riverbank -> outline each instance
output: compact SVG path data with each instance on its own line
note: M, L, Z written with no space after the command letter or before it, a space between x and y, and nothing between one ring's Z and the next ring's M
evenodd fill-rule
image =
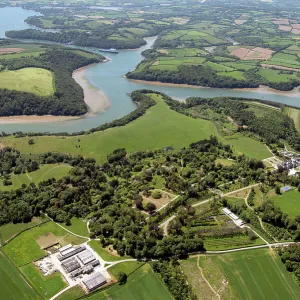
M92 65L84 67L83 67L74 71L72 75L72 78L82 87L84 94L84 100L89 109L89 114L94 114L105 111L109 106L110 102L108 98L105 94L105 93L91 85L85 77L84 74L85 70Z
M251 92L265 94L279 95L291 97L299 97L299 93L300 87L297 87L290 91L282 91L273 89L267 86L262 85L257 88L237 88L229 89L233 91ZM228 88L222 89L223 88L208 87L192 85L184 84L164 83L156 81L148 81L142 80L130 79L125 76L124 76L126 79L134 83L149 85L157 86L174 87L188 88L197 89L203 89L207 90L214 89L219 89L220 91L225 90L223 91L228 90Z
M55 122L59 122L75 120L82 118L83 117L77 116L58 116L46 115L42 116L32 115L30 116L24 115L20 116L16 116L0 117L0 124L14 124L35 123L42 123Z

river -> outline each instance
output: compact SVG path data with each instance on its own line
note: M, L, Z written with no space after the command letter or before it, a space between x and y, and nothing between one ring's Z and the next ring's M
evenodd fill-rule
M289 93L273 93L266 90L255 90L257 91L207 88L182 87L176 86L165 86L132 81L125 78L124 74L134 69L139 62L143 59L141 52L145 49L150 48L153 44L156 38L148 38L146 46L136 50L121 50L118 54L104 53L110 59L108 62L97 64L90 66L85 69L85 77L91 85L105 93L110 102L109 106L105 112L87 116L74 120L58 122L52 122L17 124L0 124L0 130L9 133L18 131L29 132L68 132L70 133L90 129L124 116L134 110L136 106L127 94L135 90L147 88L163 92L176 99L183 100L187 97L192 96L206 97L229 96L264 99L300 107L299 92ZM37 13L17 8L0 8L0 37L4 37L4 32L10 29L24 29L30 27L22 21L29 16Z

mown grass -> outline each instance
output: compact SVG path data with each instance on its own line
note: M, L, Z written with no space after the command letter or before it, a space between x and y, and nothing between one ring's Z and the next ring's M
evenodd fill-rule
M72 300L77 299L85 295L84 291L82 289L79 285L77 285L69 289L57 297L56 300Z
M293 119L295 126L299 133L300 131L300 109L293 108L289 107L285 107L285 112L289 117Z
M233 146L233 150L238 154L242 153L253 158L263 159L271 156L265 145L253 139L239 135L235 135L225 140L220 136L214 124L207 120L191 118L172 110L165 104L160 95L152 94L157 104L149 109L143 116L125 126L114 128L88 135L80 136L80 142L78 142L78 137L66 137L44 136L34 137L35 145L28 145L28 138L15 138L11 136L0 139L4 145L13 147L19 150L23 153L30 153L34 154L48 152L48 151L65 153L75 155L82 155L86 157L93 157L99 162L105 162L108 155L118 148L125 148L130 154L139 150L149 150L160 149L168 146L172 146L177 150L187 146L191 143L208 138L212 135L217 136L222 142L227 143Z
M123 300L127 299L136 300L147 300L158 299L169 300L174 299L163 283L153 271L149 265L145 264L131 275L129 277L126 284L122 285L116 284L110 288L106 289L105 291L101 291L92 295L85 299L92 300L106 300L110 298L116 300Z
M89 233L87 228L87 224L88 220L85 220L81 218L72 217L71 220L71 224L72 225L68 226L63 225L63 227L70 231L74 233L85 237L89 237Z
M21 271L25 276L33 287L42 295L44 299L49 299L56 294L61 290L67 286L67 284L63 279L62 274L57 272L50 274L52 275L44 276L38 268L33 264L32 263L24 266L20 268Z
M283 212L288 214L290 216L288 217L293 217L300 216L300 192L299 192L295 190L290 190L292 191L285 192L270 199L274 201L274 202L276 206L279 206Z
M0 284L1 294L0 298L4 300L20 300L18 299L27 300L37 300L41 299L41 298L34 289L31 288L21 275L15 266L6 258L4 254L0 250Z
M275 253L268 249L257 249L255 250L238 252L216 256L213 256L213 261L221 267L229 282L238 294L240 299L247 299L251 300L264 299L278 299L295 300L300 298L300 288L294 281L281 262L279 258Z
M41 96L46 96L54 94L53 81L53 75L51 71L45 69L39 68L25 68L20 70L12 71L4 71L0 72L0 88L4 89L21 91L35 94Z
M281 71L277 70L267 69L263 69L259 71L259 74L266 79L271 82L286 82L299 79L299 77L298 77L293 74L286 74Z
M6 191L8 190L17 189L21 187L23 183L24 184L29 185L27 184L33 183L37 184L40 182L45 181L51 178L59 179L68 174L68 173L72 167L68 165L62 164L50 164L46 165L41 165L39 170L33 172L22 174L15 175L15 174L11 175L11 179L12 185L4 186L2 180L0 180L0 190Z

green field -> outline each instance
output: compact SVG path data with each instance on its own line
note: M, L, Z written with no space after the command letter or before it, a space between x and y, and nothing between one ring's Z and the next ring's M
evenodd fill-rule
M124 256L122 257L118 256L115 256L111 254L103 248L102 247L99 241L93 240L88 243L99 255L100 255L102 259L108 262L123 260L129 257ZM123 264L122 265L123 267Z
M42 225L23 232L3 247L3 250L8 257L18 266L20 266L38 259L46 255L46 251L42 250L37 241L39 237L48 233L53 233L57 237L65 237L59 242L65 244L71 243L78 244L87 241L69 234L63 229L57 225L53 222L48 222Z
M77 285L69 289L57 297L56 300L72 300L76 299L85 295L84 291L82 289L79 285Z
M292 118L295 124L296 129L297 129L299 133L300 131L300 109L293 108L289 107L285 107L285 109L284 110L287 115L291 118Z
M63 225L63 227L70 231L74 233L85 237L89 237L89 233L87 227L87 220L84 220L80 218L72 217L71 220L71 224L72 225L68 226Z
M86 157L94 157L99 162L105 162L108 154L112 153L116 148L124 148L131 153L140 150L148 150L159 149L168 146L172 146L177 150L188 145L193 142L208 138L212 135L219 137L221 141L232 145L235 153L243 153L248 156L254 158L263 159L271 156L265 145L253 139L239 135L234 135L232 138L225 140L219 135L215 126L212 122L201 119L194 119L173 111L165 104L160 95L152 95L157 102L156 105L147 110L144 116L122 127L114 128L88 135L80 136L80 143L78 143L78 137L66 137L40 136L34 138L35 145L28 145L28 138L15 138L11 136L0 139L4 145L13 147L25 153L42 153L50 151L55 152L60 152L75 155L82 155ZM80 148L75 146L79 144Z
M33 288L31 288L21 275L15 266L4 256L2 252L0 252L0 284L1 294L0 298L4 300L37 300L42 298L37 294Z
M219 158L215 160L215 161L216 164L220 164L224 166L232 166L235 162L231 160Z
M271 82L287 82L294 79L295 80L299 80L299 77L296 76L292 74L286 74L279 70L267 69L263 69L259 71L259 74L266 79Z
M127 283L124 285L120 285L116 284L102 292L97 293L85 299L92 300L106 300L110 298L116 300L148 300L159 299L168 300L174 299L163 283L153 271L149 265L145 264L128 277Z
M288 214L291 218L292 217L300 216L300 192L299 192L295 190L291 190L291 191L286 192L281 195L278 195L270 199L274 201L275 205L280 207L283 212Z
M26 229L34 226L43 221L45 221L39 218L33 218L31 222L25 223L17 223L15 224L11 223L0 226L0 240L2 240L2 242L6 241L13 237L13 236Z
M4 89L5 88L10 90L14 90L26 92L35 94L41 96L46 96L54 94L53 79L53 75L51 71L45 69L37 68L24 68L24 69L13 71L4 71L0 72L0 88Z
M212 261L221 267L226 277L235 290L238 294L240 299L258 300L261 299L278 299L295 300L300 298L300 288L294 281L289 273L285 269L279 258L275 253L265 249L255 249L257 250L245 251L215 256L214 255Z
M10 190L20 188L23 184L27 184L33 183L37 184L40 182L45 181L51 178L55 178L57 180L63 177L64 176L66 176L72 167L68 165L60 164L49 164L45 165L41 165L39 170L33 172L22 174L15 175L14 173L11 177L11 179L12 185L6 186L4 186L2 180L0 180L0 190L7 191L5 190Z
M42 295L44 299L49 299L56 294L61 290L67 286L67 284L63 279L61 273L56 272L50 275L46 276L43 275L37 268L34 264L28 264L20 268L22 273L24 274L27 279L36 290Z

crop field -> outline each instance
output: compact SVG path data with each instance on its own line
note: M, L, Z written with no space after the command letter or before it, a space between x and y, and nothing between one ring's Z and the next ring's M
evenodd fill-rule
M259 71L259 74L266 79L271 82L287 82L291 80L299 80L300 78L293 74L290 74L284 73L284 71L269 69L263 69Z
M43 46L35 44L26 44L28 43L19 44L15 43L17 44L11 44L10 43L9 48L15 49L15 51L5 51L5 49L9 47L7 46L0 46L0 59L8 59L24 57L36 57L45 52L45 48Z
M291 190L280 195L276 195L270 199L274 201L275 205L280 207L283 212L288 214L291 218L292 217L300 216L300 193L296 190Z
M11 174L11 179L12 185L6 186L4 186L2 180L0 180L0 190L6 191L9 190L20 188L23 184L27 184L33 183L37 184L40 182L53 178L59 179L68 174L68 173L72 167L68 165L60 164L49 164L47 165L41 165L39 170L28 173L15 175L16 174Z
M31 288L21 275L17 269L4 255L0 250L0 279L1 299L10 300L40 300L41 298L35 291L33 288Z
M35 94L41 96L46 96L54 94L53 81L53 75L51 71L45 69L37 68L25 68L20 70L12 71L4 71L0 72L0 88L4 89L5 88L10 90L14 90L26 92Z
M209 121L201 119L194 119L178 113L169 109L167 105L163 102L160 95L152 95L158 104L147 110L144 116L122 127L113 128L102 132L98 132L88 135L80 136L80 142L81 148L77 148L78 142L78 137L66 137L40 136L34 138L36 144L32 145L28 145L28 138L23 138L5 137L0 140L4 145L13 147L25 153L42 153L50 151L56 152L60 152L94 158L99 162L105 162L108 154L112 153L117 148L124 148L130 153L140 150L160 149L167 146L173 146L176 150L202 139L208 138L212 135L219 137L221 141L231 144L236 153L243 153L247 156L259 159L263 159L272 156L264 145L257 141L247 137L236 135L229 139L224 140L218 133L214 124Z
M46 276L45 277L39 269L32 263L30 263L20 268L21 271L34 288L42 295L44 299L49 299L61 290L67 286L67 284L63 279L62 275L60 273L56 272L50 275Z
M264 62L264 64L269 64L276 65L293 68L299 69L300 67L300 62L299 58L295 55L286 54L282 53L277 53L269 60Z
M59 242L65 244L78 242L78 244L86 241L68 234L65 230L61 228L53 222L48 222L38 227L35 227L29 230L23 232L3 247L4 252L17 266L21 266L38 259L44 256L47 253L43 250L42 250L37 241L41 236L44 236L50 233L56 237L63 237L65 238Z
M299 299L300 295L300 288L285 269L278 256L274 253L267 249L255 249L257 250L244 251L233 253L220 255L212 257L212 261L221 267L224 274L238 295L238 299L247 299L251 300L264 299L282 299L293 300Z
M163 283L153 271L149 265L145 264L128 277L127 283L124 285L119 285L117 284L109 288L102 292L96 293L85 299L90 300L106 300L110 298L116 300L132 299L133 300L144 300L161 299L168 300L174 299Z

